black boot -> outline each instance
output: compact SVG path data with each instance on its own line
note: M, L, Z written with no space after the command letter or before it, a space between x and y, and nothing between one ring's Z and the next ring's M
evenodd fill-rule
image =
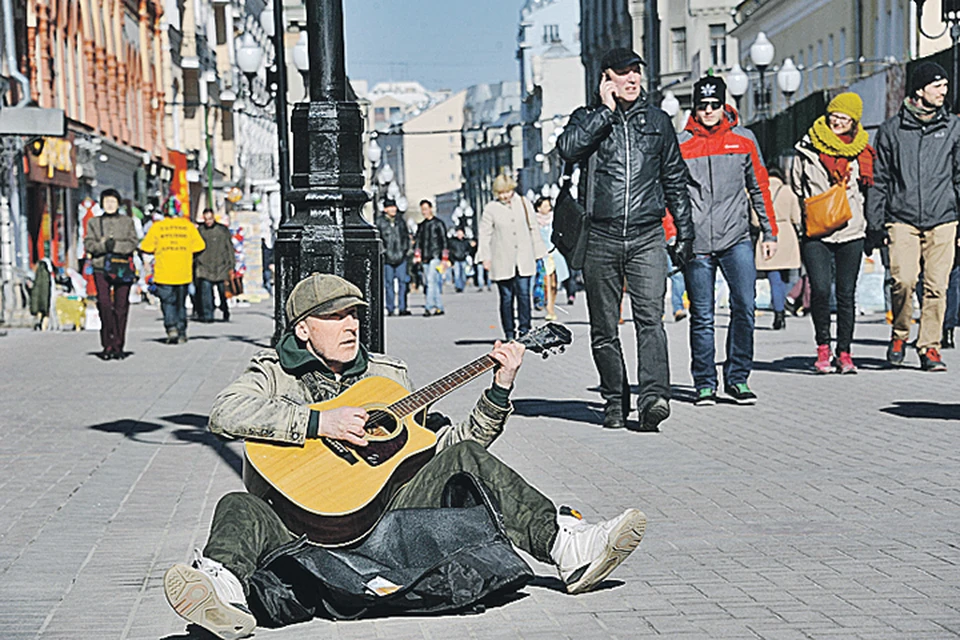
M954 328L944 328L941 343L941 349L955 349L954 332Z
M785 311L775 311L774 313L773 330L783 330L786 328L785 315Z

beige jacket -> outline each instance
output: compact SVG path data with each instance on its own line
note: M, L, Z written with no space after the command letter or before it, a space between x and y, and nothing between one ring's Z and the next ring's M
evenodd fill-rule
M793 189L800 199L802 208L804 199L825 192L832 186L826 169L820 160L819 154L810 141L809 134L795 145L798 154L793 164L791 181ZM817 239L829 243L841 243L863 238L866 234L866 222L864 212L864 197L859 184L860 173L858 160L854 159L850 163L850 176L847 187L847 197L851 208L852 218L848 223L830 234Z
M217 396L210 414L208 427L215 434L237 438L249 438L297 444L304 444L310 413L309 405L334 398L360 379L371 376L382 376L393 380L413 391L406 366L402 361L380 354L370 354L366 372L356 377L343 376L338 382L313 370L297 378L281 367L276 349L264 349L255 354L245 372ZM473 440L487 447L499 436L508 417L513 411L512 404L505 409L496 405L483 393L468 418L460 424L444 426L437 433L438 440L437 451L463 440Z
M533 207L525 197L516 193L508 206L497 200L492 201L485 206L479 225L478 247L476 257L477 262L490 262L490 279L496 281L509 279L518 273L522 276L533 276L536 272L536 260L546 255L546 249L542 240Z
M801 258L800 247L796 229L801 223L801 207L797 195L777 177L769 176L769 187L777 224L779 230L776 254L769 260L764 260L762 255L761 242L757 242L756 255L756 267L758 271L767 271L787 269L798 269L801 265ZM756 212L751 209L751 222L753 226L759 226Z

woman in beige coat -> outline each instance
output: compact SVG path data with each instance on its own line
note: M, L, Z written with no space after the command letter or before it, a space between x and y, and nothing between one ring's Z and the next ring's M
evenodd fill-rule
M515 328L521 337L531 329L531 300L530 291L531 277L536 273L536 260L544 256L546 251L539 232L533 207L527 199L515 192L517 184L511 177L501 174L494 180L493 191L495 200L485 205L479 225L479 240L476 258L489 273L491 278L498 286L501 323L506 339L512 341L516 336ZM516 307L516 323L514 317Z
M784 180L784 176L779 167L772 166L768 168L770 192L779 232L778 237L778 248L776 254L769 259L764 259L761 243L757 242L755 262L758 275L765 274L769 282L771 295L771 305L774 311L773 330L785 330L785 302L789 284L790 270L799 269L801 265L800 247L796 230L801 225L801 210L798 198ZM752 222L755 227L759 226L755 212L751 212Z

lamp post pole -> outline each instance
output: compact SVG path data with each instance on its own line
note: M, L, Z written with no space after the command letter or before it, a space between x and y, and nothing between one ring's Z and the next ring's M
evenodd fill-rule
M307 3L307 34L309 45L309 101L295 104L291 123L294 142L291 187L287 197L294 209L293 215L281 225L277 235L277 301L274 339L278 340L286 325L283 304L297 282L314 272L333 274L343 277L359 287L370 306L360 309L361 341L372 351L383 351L382 259L378 232L362 216L361 209L368 199L364 186L362 151L363 122L359 105L346 99L342 0L313 0Z
M280 191L280 219L281 225L288 217L287 193L290 187L290 174L287 101L286 55L284 39L285 29L283 14L283 6L284 0L273 0L273 8L275 61L277 72L276 82L277 86L275 113L278 130L278 172Z

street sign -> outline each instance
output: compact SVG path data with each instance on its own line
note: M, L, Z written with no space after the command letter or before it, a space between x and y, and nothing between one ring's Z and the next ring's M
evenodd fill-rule
M66 119L64 111L59 109L44 109L33 107L7 107L0 110L0 135L47 136L64 137L67 130Z

